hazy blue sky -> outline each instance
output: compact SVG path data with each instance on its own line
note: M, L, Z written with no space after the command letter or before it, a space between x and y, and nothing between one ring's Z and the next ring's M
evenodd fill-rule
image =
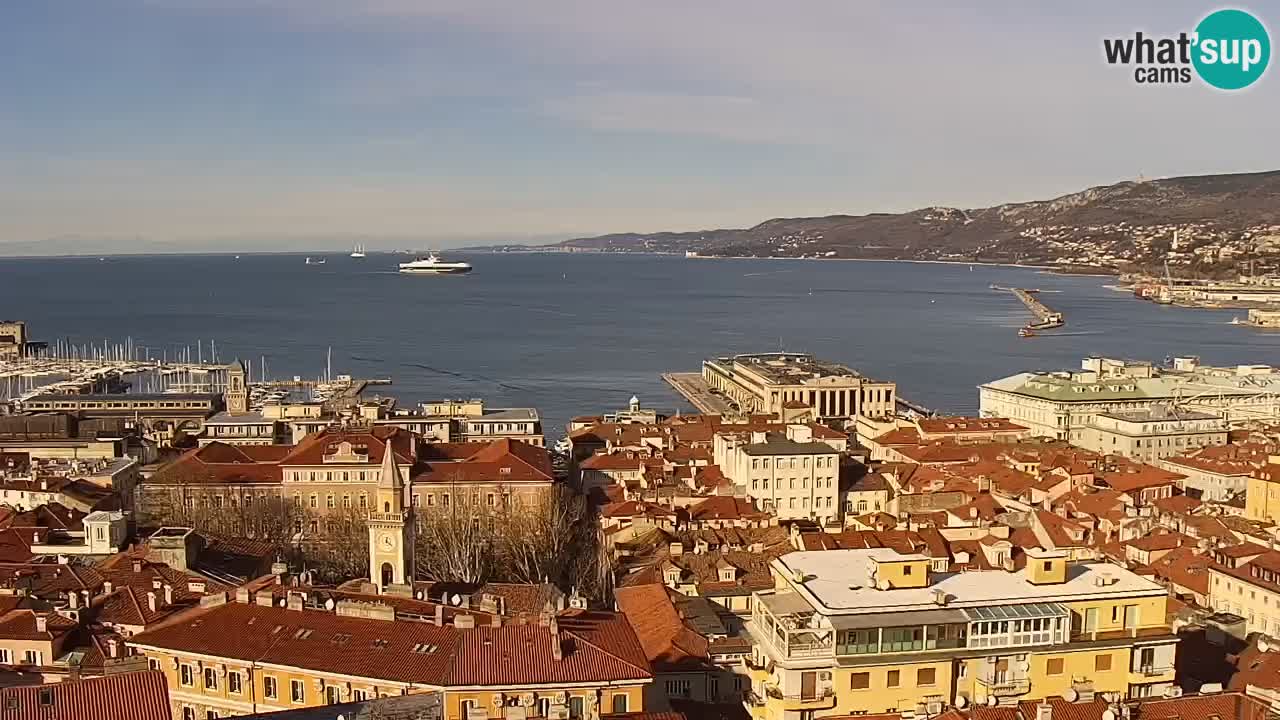
M1048 196L1133 177L1280 168L1280 87L1274 67L1257 87L1235 95L1199 86L1143 87L1101 59L1103 36L1187 30L1214 5L1184 2L987 2L974 11L950 2L817 0L9 0L0 3L0 243L72 236L108 239L122 250L172 241L203 248L211 237L323 244L344 237L429 239L441 245L489 237L513 238L750 225L772 216L904 210L927 205L979 206Z

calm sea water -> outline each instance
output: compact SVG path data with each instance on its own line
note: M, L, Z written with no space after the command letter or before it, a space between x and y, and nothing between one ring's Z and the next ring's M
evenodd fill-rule
M976 411L978 383L1023 370L1077 367L1082 356L1097 354L1161 361L1168 355L1195 354L1212 363L1280 362L1280 335L1227 324L1239 312L1189 310L1157 306L1108 289L1109 278L1058 276L1020 268L905 263L726 260L607 255L480 255L468 257L477 270L464 277L403 276L394 270L402 256L373 254L362 262L334 254L324 266L306 266L302 255L182 256L0 260L0 316L26 320L35 339L98 343L131 336L135 345L170 353L214 339L220 359L266 357L271 376L323 374L327 349L332 346L334 371L395 380L387 390L406 404L438 397L482 397L494 405L536 406L543 412L547 433L558 435L569 416L621 408L634 393L647 405L673 409L684 404L659 378L661 371L696 370L702 358L716 354L775 350L808 351L897 382L904 396L936 409L964 413ZM1012 294L990 291L989 284L1042 288L1046 304L1067 314L1068 326L1056 334L1021 340L1015 333L1029 315Z

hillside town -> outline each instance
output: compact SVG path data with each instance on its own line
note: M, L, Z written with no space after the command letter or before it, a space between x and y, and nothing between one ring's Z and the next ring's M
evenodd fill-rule
M875 718L889 720L1088 720L1275 717L1280 705L1280 368L1262 364L1221 367L1188 356L1161 363L1090 357L1075 369L1035 369L982 384L975 417L940 415L904 401L896 384L808 354L782 352L707 358L700 371L668 378L698 412L659 411L633 396L625 407L590 409L561 428L544 428L535 408L494 408L479 400L434 400L403 406L353 380L318 400L255 385L241 360L217 367L203 392L31 392L5 405L0 425L0 707L4 718L136 718L144 720L403 718L442 720L642 720Z

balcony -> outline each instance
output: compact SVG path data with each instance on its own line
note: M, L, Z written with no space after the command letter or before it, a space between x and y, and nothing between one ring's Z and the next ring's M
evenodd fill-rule
M1172 674L1176 668L1169 666L1143 665L1133 671L1134 674L1141 675L1148 678L1153 677L1157 677Z
M833 689L827 688L808 694L799 694L791 695L783 694L776 686L766 686L766 693L769 698L782 701L782 709L787 711L829 709L835 707L835 695Z
M978 685L986 688L989 694L998 696L1019 695L1024 694L1030 691L1030 678L1000 678L978 675L977 680Z

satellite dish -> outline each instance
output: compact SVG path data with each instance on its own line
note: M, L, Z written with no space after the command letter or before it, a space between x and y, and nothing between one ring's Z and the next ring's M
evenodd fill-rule
M997 705L999 701L998 697L994 695L989 695L986 699L988 705L993 707Z
M1257 641L1257 646L1259 651L1263 653L1267 653L1272 649L1267 641L1264 637L1259 637Z
M334 599L330 598L326 600L325 605L326 610L332 611L335 606Z
M1114 710L1107 708L1102 714L1102 720L1117 720L1117 716Z
M1075 702L1079 697L1079 693L1073 688L1067 688L1064 692L1062 696L1065 701L1069 702Z
M461 596L455 593L450 598L450 604L454 606L461 606Z
M963 709L968 703L968 698L962 694L958 694L955 699L954 704L958 709Z

